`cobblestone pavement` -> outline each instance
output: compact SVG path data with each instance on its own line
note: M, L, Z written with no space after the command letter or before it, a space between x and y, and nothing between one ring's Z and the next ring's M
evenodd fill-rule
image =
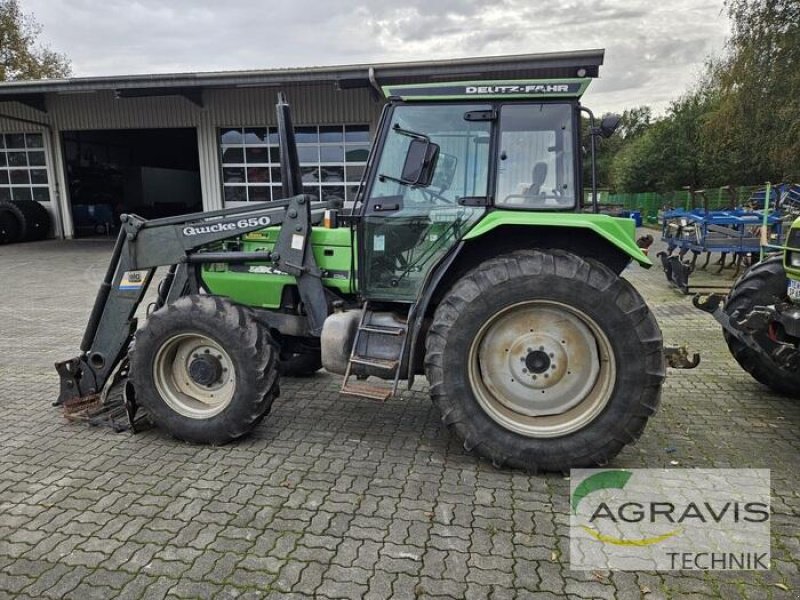
M647 297L670 343L689 343L703 352L703 364L694 371L670 371L660 409L637 445L625 449L613 464L618 467L751 467L772 469L772 569L768 572L679 572L669 573L581 572L568 569L568 481L561 475L530 476L512 470L497 470L467 452L443 430L422 384L383 405L337 395L338 378L322 374L308 381L286 381L272 414L249 439L217 449L180 444L154 429L135 436L66 422L50 404L58 391L53 361L74 356L110 251L108 242L50 242L0 247L0 597L41 598L328 598L529 598L796 597L800 594L797 473L800 466L800 403L774 395L750 379L729 356L716 323L668 287L660 271L632 267L625 273Z

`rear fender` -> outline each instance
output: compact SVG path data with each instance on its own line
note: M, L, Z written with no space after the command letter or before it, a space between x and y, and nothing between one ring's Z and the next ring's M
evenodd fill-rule
M410 330L408 372L409 387L413 382L415 372L421 374L425 351L424 347L427 328L437 306L448 290L467 272L485 260L519 250L530 249L559 249L599 261L618 274L634 259L647 269L653 264L635 242L635 223L629 219L617 219L603 215L532 213L497 211L488 215L476 225L442 262L429 275L426 288L414 307Z
M480 238L499 228L506 228L527 230L530 234L530 247L542 247L540 240L543 234L555 244L549 247L567 249L575 244L570 239L575 232L590 232L648 269L653 264L635 241L635 223L631 219L617 218L602 214L529 212L500 210L491 212L468 232L464 239L468 241ZM575 252L580 255L584 253Z

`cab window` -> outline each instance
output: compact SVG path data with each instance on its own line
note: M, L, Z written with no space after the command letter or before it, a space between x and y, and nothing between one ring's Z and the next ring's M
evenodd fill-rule
M570 104L505 104L501 109L499 143L497 159L497 179L495 203L499 207L538 210L557 210L574 208L576 199L574 164L573 109Z

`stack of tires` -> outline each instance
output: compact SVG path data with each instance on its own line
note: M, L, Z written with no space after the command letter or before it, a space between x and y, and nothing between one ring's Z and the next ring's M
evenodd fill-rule
M0 200L0 245L17 242L42 240L47 236L50 226L50 217L48 212L40 203L29 200L20 200L16 201L6 200Z

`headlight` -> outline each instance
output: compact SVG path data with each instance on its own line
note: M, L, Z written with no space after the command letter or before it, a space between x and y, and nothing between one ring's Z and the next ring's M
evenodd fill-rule
M800 251L787 251L786 264L794 268L800 268Z

